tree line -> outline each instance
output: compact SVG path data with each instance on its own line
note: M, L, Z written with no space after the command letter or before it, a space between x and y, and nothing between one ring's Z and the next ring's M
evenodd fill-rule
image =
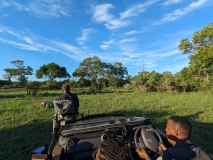
M194 32L192 40L185 38L180 41L178 48L183 54L187 54L189 58L189 66L184 68L179 72L173 74L169 71L167 71L160 73L153 71L149 72L144 70L133 76L128 75L127 68L120 62L116 62L113 64L104 62L96 56L85 58L70 76L65 67L62 67L53 62L42 66L35 73L37 79L45 79L45 84L50 88L56 88L63 82L57 83L55 79L62 79L70 84L74 87L89 87L96 92L106 87L115 87L113 88L121 87L138 89L144 92L152 91L156 91L179 92L207 90L212 88L213 70L213 23L211 23L199 31ZM30 88L44 84L41 82L29 82L26 76L33 75L33 69L29 66L25 66L22 60L11 61L17 68L5 68L4 70L6 74L2 77L7 81L7 85L12 83L11 78L15 78L20 86L32 86Z

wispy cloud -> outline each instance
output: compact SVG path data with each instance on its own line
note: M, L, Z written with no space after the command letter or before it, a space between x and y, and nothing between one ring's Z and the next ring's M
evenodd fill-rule
M14 1L6 1L2 0L1 3L1 8L6 8L11 7L19 11L22 11L27 12L37 17L45 18L49 18L65 16L69 16L70 14L72 1L62 0L43 0L45 1L40 0L36 0L32 1L28 0L27 2L23 2L19 1L20 2Z
M83 44L85 40L86 42L88 39L89 33L90 35L93 31L94 33L94 29L89 28L87 29L83 29L82 32L82 36L77 38L77 42L80 44Z
M198 0L197 2L193 2L186 7L181 9L177 9L175 10L171 13L169 13L165 15L164 16L160 21L154 23L154 25L158 25L163 24L167 22L174 21L190 12L200 7L205 4L208 0Z
M133 38L126 38L119 41L118 43L121 44L132 42L137 41L136 39L132 37Z
M133 31L125 32L124 35L133 35L138 33L140 33L135 30L131 30Z
M149 57L167 57L181 53L177 50L172 50L172 51L161 53L157 52L159 53L152 53L147 56Z
M103 5L98 5L93 8L93 14L92 19L97 22L100 23L105 23L103 24L107 27L105 28L112 29L116 29L118 28L127 26L129 24L128 22L123 20L117 19L111 14L109 12L110 8L111 9L115 7L111 4L101 4Z
M10 15L6 14L3 14L2 17L8 17Z
M183 0L168 0L164 2L163 1L162 5L166 6L174 4L177 4L183 2Z
M170 71L174 74L181 71L181 69L182 69L187 66L188 66L188 62L190 62L188 60L184 60L184 61L181 62L183 63L175 62L171 64L166 66L162 66L161 68L161 72Z
M106 41L104 41L102 45L99 46L104 50L107 50L105 49L109 48L110 45L114 43L114 39L113 39L109 41L104 42Z
M150 6L154 4L160 0L150 0L143 4L139 4L131 6L131 7L122 13L120 13L120 19L123 19L128 18L134 16L136 16L140 13L146 11L146 7Z
M1 0L0 5L1 3L0 8L8 7L11 6L10 2L9 2L5 0Z
M160 0L151 0L143 4L139 4L131 6L130 8L125 11L121 13L117 17L110 13L110 9L114 9L115 7L111 4L105 4L97 5L93 7L93 14L92 19L97 22L100 23L104 23L105 27L108 29L113 30L111 29L116 29L130 25L131 23L129 19L128 20L126 19L135 16L136 16L142 12L146 11L147 7L152 5L159 1Z
M84 57L86 57L86 52L83 50L73 45L62 42L49 39L46 38L38 35L35 35L29 31L28 30L22 31L13 30L3 26L0 26L0 34L2 35L0 39L0 43L5 43L3 44L9 45L13 47L25 50L35 51L44 52L57 52L68 56L72 58L77 60L81 60Z

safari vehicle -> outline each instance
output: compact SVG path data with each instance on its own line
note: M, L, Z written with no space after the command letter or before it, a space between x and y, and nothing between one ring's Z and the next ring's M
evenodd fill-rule
M152 158L156 158L160 156L160 154L157 149L160 143L164 143L164 145L169 146L169 144L165 136L161 131L156 129L149 118L143 117L139 117L131 116L123 114L96 114L94 115L89 115L76 120L75 122L69 123L64 125L58 133L58 134L54 136L49 146L44 145L33 150L31 156L31 160L92 160L92 154L105 139L117 137L121 138L124 142L128 144L133 151L135 159L140 159L135 151L136 148L144 148Z

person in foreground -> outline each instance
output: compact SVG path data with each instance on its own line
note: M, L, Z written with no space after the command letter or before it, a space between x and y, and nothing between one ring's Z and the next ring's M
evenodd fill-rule
M159 145L158 149L163 151L163 160L173 160L171 159L180 160L189 160L194 159L207 160L211 160L210 156L206 152L202 150L196 151L194 146L190 140L189 140L192 128L192 127L189 121L183 117L179 116L173 116L167 121L166 128L166 132L167 138L169 142L173 142L173 147L167 148L162 144ZM137 149L136 151L140 157L147 160L151 160L151 159L143 148L139 150Z
M133 160L132 154L130 149L128 145L126 144L124 144L124 142L118 138L109 138L101 143L101 144L95 152L94 151L93 158L96 160Z
M62 87L63 94L59 96L54 100L51 102L41 102L41 104L40 105L45 108L54 108L54 104L56 101L63 100L69 100L69 99L73 100L76 110L76 114L74 115L69 115L63 116L64 119L75 120L77 118L79 111L78 113L79 104L79 100L77 95L70 92L70 86L68 84L64 84ZM55 113L53 120L53 130L52 134L56 134L58 131L60 127L60 124L58 120L61 117L57 117L62 115L56 115Z

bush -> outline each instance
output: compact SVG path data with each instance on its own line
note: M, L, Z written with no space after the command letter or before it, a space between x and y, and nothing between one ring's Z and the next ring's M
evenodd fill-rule
M61 87L63 84L63 82L59 82L50 80L48 80L45 85L46 85L49 90L56 90L61 89Z
M34 82L28 82L26 85L26 90L28 95L30 95L31 94L31 90L32 91L32 95L34 95L38 96L39 95L39 91L38 90L42 83L37 81L32 81Z

